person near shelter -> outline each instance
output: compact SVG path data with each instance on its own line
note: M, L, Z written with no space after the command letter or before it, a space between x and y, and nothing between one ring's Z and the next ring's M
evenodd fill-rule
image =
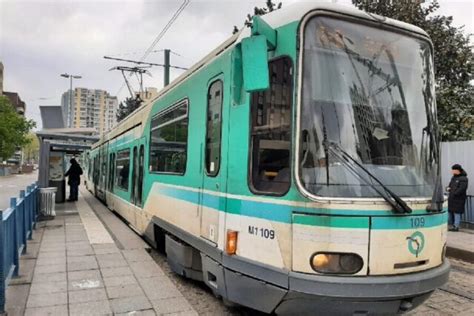
M456 164L452 166L452 177L447 190L449 192L448 201L448 208L449 216L448 223L451 227L448 229L451 231L458 231L460 226L461 216L464 212L467 195L468 181L467 174L460 164Z
M65 176L68 176L68 184L70 187L70 193L68 201L77 201L78 199L78 187L80 183L80 177L83 173L82 169L77 161L73 158L70 161L71 165L68 171L66 172Z

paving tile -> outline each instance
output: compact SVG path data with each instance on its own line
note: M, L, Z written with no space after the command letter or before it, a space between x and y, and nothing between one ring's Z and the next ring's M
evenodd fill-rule
M119 267L115 268L104 268L100 270L104 278L108 277L119 276L133 275L133 274L132 270L128 267Z
M66 257L66 252L64 251L57 251L55 252L45 252L43 253L39 252L37 258L40 259L55 258L59 258Z
M34 275L35 274L52 273L65 272L66 270L66 265L64 264L53 264L55 265L39 266L35 267Z
M123 267L128 265L127 262L120 253L112 253L110 254L102 254L96 255L98 261L101 268Z
M27 308L24 315L27 316L61 316L68 315L68 306L66 305L58 305L54 306L43 307L31 308Z
M74 291L70 291L69 294L69 304L82 303L87 302L98 301L102 301L107 300L107 296L106 292L104 288L97 288L93 289L89 289Z
M67 242L76 241L88 241L88 239L87 234L83 233L77 234L71 234L73 233L66 235L66 240Z
M97 288L101 288L105 286L102 279L98 278L85 278L83 279L72 280L68 281L68 290L70 291L81 290Z
M66 263L66 257L60 257L44 258L45 257L37 259L36 264L36 266L55 265L60 265L58 264L65 265Z
M83 303L71 304L69 306L69 316L78 316L101 315L109 315L113 313L111 309L108 300L103 301L87 302Z
M140 278L143 277L150 277L164 275L164 273L161 268L159 268L157 264L155 262L151 261L146 261L144 262L134 262L130 263L130 267L136 276Z
M50 273L38 274L34 274L32 282L34 283L39 282L54 282L65 281L67 280L66 276L66 272L59 272L55 273Z
M181 298L170 298L166 299L154 300L151 301L156 312L159 314L178 313L187 311L191 311L193 310L191 306L188 302L184 297L179 297Z
M190 311L186 311L173 313L166 314L166 316L199 316L199 315L196 311L192 310L188 310Z
M155 311L152 309L148 309L146 310L137 311L122 313L114 313L115 316L152 316L156 315Z
M108 268L122 267L126 267L127 265L127 261L126 263L125 259L121 259L123 260L103 260L99 261L99 265L101 269Z
M75 263L82 263L86 265L91 265L89 264L97 263L95 256L72 256L74 257L69 257L67 258L67 262L68 264Z
M75 249L67 250L67 255L68 257L79 256L88 256L93 255L95 254L92 248L87 248L83 249Z
M160 277L144 278L139 278L138 281L148 298L152 300L157 299L161 299L177 297L181 297L182 295L173 283L165 276Z
M54 293L54 295L48 293L38 294L33 294L29 295L26 308L39 307L41 307L67 304L67 292L60 292L58 293Z
M119 276L104 278L104 283L106 287L110 287L124 285L134 284L138 284L137 281L134 276L129 276Z
M98 269L98 265L94 257L92 256L86 256L82 257L77 257L79 258L83 258L85 259L74 262L69 262L69 258L68 260L67 267L67 271L76 271L87 270ZM92 258L91 260L87 260L84 258ZM75 258L73 257L68 257L71 258Z
M15 277L10 280L10 285L25 284L31 283L33 278L35 265L35 260L31 259L26 259L22 257L20 257L19 269L19 273L18 277Z
M67 281L63 280L62 281L52 282L36 282L32 283L30 290L30 295L32 294L53 293L63 292L67 291Z
M136 297L119 298L110 300L110 304L112 309L114 313L123 313L150 309L153 307L145 296L134 296Z
M94 250L94 251L97 255L101 254L105 254L120 253L120 252L116 245L107 243L108 244L93 244L92 246Z
M13 286L9 285L6 290L6 294L5 301L6 302L5 309L5 313L9 316L23 316L25 312L25 307L28 299L30 284L23 284L21 285L17 285Z
M122 250L122 253L125 258L128 262L132 262L149 261L153 261L153 260L148 252L144 249L134 249L132 250Z
M141 288L138 284L128 284L126 285L114 286L110 287L106 287L107 294L109 299L137 296L142 296L145 294Z
M66 248L69 252L71 250L82 249L92 249L92 248L88 241L75 241L66 244Z
M74 271L68 272L67 278L70 281L85 279L101 279L101 275L100 271L96 269L97 270L90 270Z

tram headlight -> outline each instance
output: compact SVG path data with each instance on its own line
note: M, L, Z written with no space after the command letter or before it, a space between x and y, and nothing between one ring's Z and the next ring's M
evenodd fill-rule
M353 253L324 253L320 252L312 255L310 259L310 264L313 269L317 272L321 273L346 274L352 274L356 273L361 270L363 266L363 262L362 258L358 255Z

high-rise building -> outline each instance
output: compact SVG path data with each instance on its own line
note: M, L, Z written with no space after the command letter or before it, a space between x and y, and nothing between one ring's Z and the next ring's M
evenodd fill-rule
M110 95L107 91L95 89L75 88L75 91L68 91L62 94L61 104L65 118L66 127L90 127L95 128L98 134L103 134L110 130L116 123L116 113L118 105L118 101L116 97ZM72 99L71 97L70 93L72 93Z

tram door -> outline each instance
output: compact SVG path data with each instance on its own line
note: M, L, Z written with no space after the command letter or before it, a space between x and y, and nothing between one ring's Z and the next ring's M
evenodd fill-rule
M141 138L138 144L133 147L132 154L132 170L131 179L132 183L131 192L131 203L138 207L142 207L142 194L143 190L144 168L144 138Z
M223 74L211 80L208 85L207 96L206 130L202 153L203 169L203 179L200 203L201 224L200 231L201 236L217 245L219 237L219 218L224 214L217 210L224 211L225 205L225 201L222 194L226 192L225 169L221 168L222 136L224 122L222 118L223 110L224 96L229 94L224 92Z
M107 142L100 147L99 152L99 162L100 166L99 170L98 187L97 196L106 203L106 190L108 171L108 163L110 163L107 156L108 150L108 142Z

